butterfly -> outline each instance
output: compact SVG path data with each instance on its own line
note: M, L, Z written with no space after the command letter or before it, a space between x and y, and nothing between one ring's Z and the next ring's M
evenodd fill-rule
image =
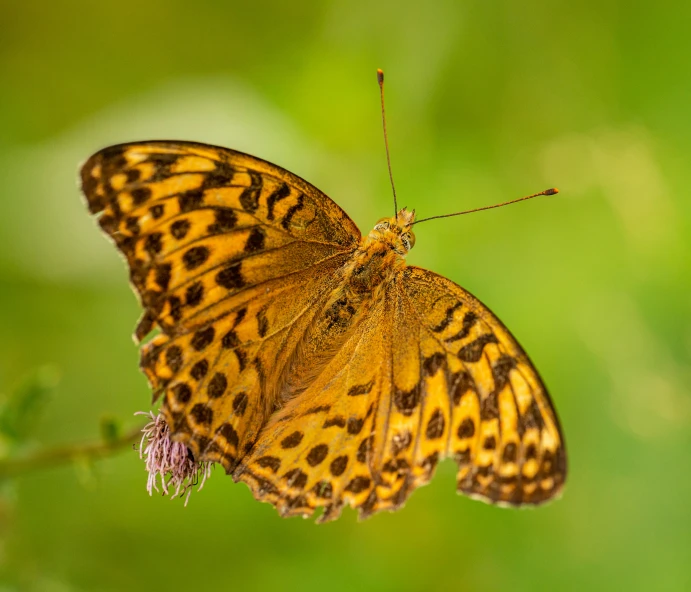
M405 264L405 256L414 245L415 212L402 208L394 217L381 219L365 238L340 206L305 180L267 161L230 149L183 141L146 141L108 147L90 157L81 170L82 187L91 213L128 261L131 282L144 310L134 334L138 343L157 328L159 332L141 348L141 364L175 440L184 443L196 460L220 463L235 480L247 483L256 499L273 504L282 516L311 515L321 507L320 522L337 518L346 504L357 509L361 518L401 507L414 489L430 481L439 461L450 456L458 464L457 491L486 502L514 506L541 504L560 493L566 476L566 453L557 415L536 369L510 332L486 306L457 284L431 271Z

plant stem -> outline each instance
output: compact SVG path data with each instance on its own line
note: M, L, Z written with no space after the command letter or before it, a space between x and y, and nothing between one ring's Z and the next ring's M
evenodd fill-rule
M131 444L138 442L142 435L142 427L138 427L124 434L119 438L109 441L102 440L80 444L75 444L45 449L23 457L11 458L0 461L0 480L18 476L22 474L79 460L95 460L106 457Z

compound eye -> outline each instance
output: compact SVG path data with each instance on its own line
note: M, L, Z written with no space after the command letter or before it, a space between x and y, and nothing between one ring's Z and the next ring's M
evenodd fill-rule
M401 241L407 252L413 247L415 242L415 236L409 233L402 233L400 236Z
M384 218L380 220L379 220L375 226L374 229L378 231L382 231L387 230L391 227L390 226L388 219Z

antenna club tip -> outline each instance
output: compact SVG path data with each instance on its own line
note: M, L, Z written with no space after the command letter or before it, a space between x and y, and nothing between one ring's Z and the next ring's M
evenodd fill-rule
M545 191L545 195L554 195L559 193L559 190L556 188L551 188Z
M384 74L383 70L379 69L377 69L377 79L379 84L382 85L384 81Z

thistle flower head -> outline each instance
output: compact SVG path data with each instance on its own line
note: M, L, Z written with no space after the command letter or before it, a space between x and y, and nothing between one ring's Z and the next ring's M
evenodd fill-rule
M148 416L151 420L142 430L142 437L139 447L139 455L145 462L148 475L147 490L151 496L154 490L165 495L169 495L173 498L184 497L186 506L193 487L199 483L198 492L203 486L210 474L213 463L195 461L184 444L173 441L170 437L170 430L162 414L155 415L151 412L138 412L134 414Z

